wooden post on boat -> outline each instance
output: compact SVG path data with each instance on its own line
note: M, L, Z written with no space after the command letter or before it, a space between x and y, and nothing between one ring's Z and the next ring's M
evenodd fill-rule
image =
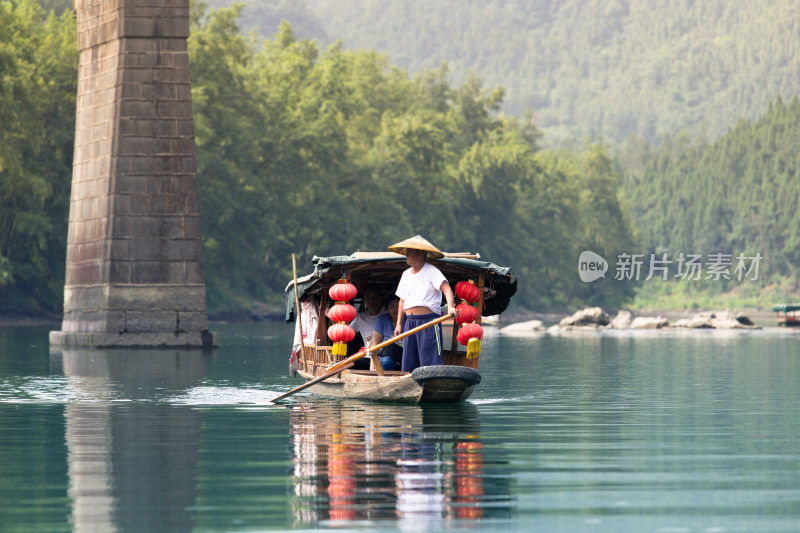
M379 376L384 376L385 374L382 368L378 354L374 352L370 352L370 357L373 365L376 372Z
M320 297L320 304L318 314L318 322L316 336L316 344L319 345L320 339L323 339L326 331L326 315L323 311L327 305L327 292L323 291ZM326 352L325 358L330 364L331 356L330 352ZM315 359L317 356L317 350L315 350Z
M482 315L484 299L484 286L485 280L484 275L482 272L479 276L477 285L479 289L479 298L477 304L478 316L475 322L479 325L483 324L482 323Z
M458 352L458 346L457 335L459 327L458 320L454 319L453 323L451 339L451 352L455 354Z
M296 318L298 322L301 344L301 354L304 354L304 335L302 321L302 312L299 299L297 271L296 266L296 257L294 253L292 253L293 275L293 280L295 300L296 310Z
M296 264L296 257L294 253L292 253L293 275L293 279L295 299L295 314L299 329L300 337L300 352L298 355L297 365L299 366L302 359L303 369L306 370L306 358L305 341L302 322L302 310L299 299L298 282Z
M450 258L458 258L467 259L480 260L481 257L479 253L461 252L445 252L443 257Z

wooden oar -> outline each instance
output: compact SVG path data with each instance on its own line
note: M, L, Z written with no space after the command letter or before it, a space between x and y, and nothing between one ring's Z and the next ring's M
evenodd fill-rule
M287 392L272 399L271 402L276 402L324 380L353 365L355 361L373 352L390 345L397 341L451 318L450 313L419 326L409 330L369 348L369 350L360 351L338 363L331 367L327 373L311 380Z
M275 403L289 396L301 391L334 375L353 366L354 362L347 359L339 364L348 363L342 367L337 366L336 370L332 370L323 375L313 379L287 392L272 399L271 402Z

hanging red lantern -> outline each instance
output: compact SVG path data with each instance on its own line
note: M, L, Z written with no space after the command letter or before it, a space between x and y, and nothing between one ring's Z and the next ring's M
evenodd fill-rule
M348 282L345 280L339 280L337 283L330 287L329 291L329 295L332 300L339 302L345 302L354 298L357 293L357 288L353 284Z
M332 355L337 356L343 356L347 355L347 342L352 341L356 333L354 329L347 324L342 323L338 323L329 327L327 332L329 337L333 342Z
M471 303L477 302L479 298L480 290L471 279L468 281L462 281L457 283L455 287L455 292L457 297Z
M469 339L465 337L464 336L464 332L462 327L458 332L457 335L457 339L458 343L464 346L468 343Z
M347 356L347 342L351 341L355 336L355 330L347 324L354 319L356 315L356 311L354 307L346 302L354 298L357 293L356 287L345 279L340 279L337 283L330 287L329 291L329 295L331 299L337 302L326 314L335 324L329 327L328 332L328 336L333 342L332 355L337 356Z
M471 324L467 324L462 327L457 335L457 339L460 344L467 346L469 341L472 339L476 339L480 340L483 336L483 330L481 326L472 322Z
M328 335L331 340L335 342L343 342L345 343L351 341L355 336L355 330L350 326L346 324L334 324L328 328Z
M478 312L477 308L471 305L464 303L460 303L456 308L457 314L456 321L461 325L472 322L476 320L478 316Z
M328 317L334 322L351 322L356 317L357 313L356 308L349 304L335 304L328 312Z

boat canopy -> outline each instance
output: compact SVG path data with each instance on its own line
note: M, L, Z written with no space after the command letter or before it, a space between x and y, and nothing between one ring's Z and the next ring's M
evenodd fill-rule
M777 304L772 306L772 312L789 312L796 311L800 310L800 303L792 303L790 304Z
M409 268L403 255L392 252L357 252L347 256L313 257L314 271L298 279L298 289L301 299L321 293L326 290L339 279L345 277L357 286L359 293L367 286L376 286L386 294L393 294L404 270ZM484 274L484 286L488 289L484 301L483 316L495 315L504 311L517 288L517 278L511 274L509 267L502 267L490 262L461 257L446 257L427 261L437 267L445 276L453 288L456 282L470 279L477 282L480 274ZM285 289L286 299L286 321L293 321L295 305L294 282L290 281Z

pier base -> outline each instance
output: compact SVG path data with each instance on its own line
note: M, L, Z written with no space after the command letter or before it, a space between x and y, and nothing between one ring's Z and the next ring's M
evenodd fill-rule
M177 348L210 347L217 346L216 334L208 331L200 332L180 333L105 333L50 331L50 344L54 346L73 347L111 348L119 347L134 348Z

